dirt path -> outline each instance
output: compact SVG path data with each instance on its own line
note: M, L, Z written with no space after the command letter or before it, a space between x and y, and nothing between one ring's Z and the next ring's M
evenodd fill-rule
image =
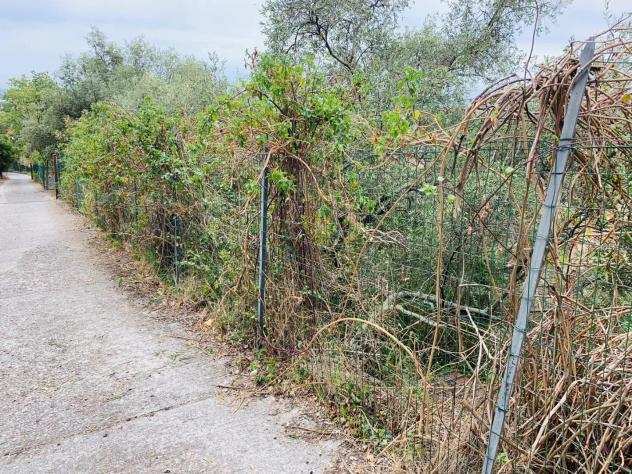
M230 384L230 375L224 361L210 358L177 337L187 331L177 324L162 322L120 290L110 276L95 263L99 256L90 248L88 236L80 222L26 176L12 174L0 184L0 473L64 472L293 472L323 472L331 463L340 443L333 441L307 441L288 437L284 426L305 422L299 410L272 398L254 400L242 406L217 385Z

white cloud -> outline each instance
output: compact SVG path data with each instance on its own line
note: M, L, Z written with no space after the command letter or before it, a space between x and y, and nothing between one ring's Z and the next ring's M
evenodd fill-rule
M53 0L45 2L24 0L0 2L0 56L4 63L0 73L0 87L7 82L8 78L35 70L55 70L64 54L76 54L85 49L85 37L92 26L99 28L115 41L121 42L142 35L150 42L163 47L172 47L182 53L204 58L212 51L226 61L227 73L231 76L243 74L243 58L246 49L261 48L263 44L260 25L261 0L186 0L182 1L164 0L110 0L106 1L86 0Z
M244 50L263 46L260 11L263 0L0 0L0 56L2 63L0 70L0 87L4 86L10 77L36 70L54 71L65 53L76 54L85 49L85 36L93 25L98 27L114 40L123 41L142 35L149 41L162 47L172 47L181 52L203 58L212 50L226 61L227 74L232 77L243 74ZM601 0L576 0L556 22L549 33L539 38L535 51L537 55L556 54L566 44L571 36L581 40L607 25L601 14L604 5ZM414 28L422 24L427 14L445 11L444 0L416 0L405 14L404 22L407 27ZM610 0L612 11L617 14L630 10L630 0ZM530 36L527 30L519 39L519 47L529 47Z
M605 2L601 0L575 0L556 18L549 22L548 29L536 39L534 46L534 61L545 57L559 54L571 41L582 41L587 39L592 35L600 33L608 28L608 21L605 14ZM609 10L616 20L632 10L630 0L609 0ZM524 51L528 51L531 45L532 31L528 28L518 37L518 47Z

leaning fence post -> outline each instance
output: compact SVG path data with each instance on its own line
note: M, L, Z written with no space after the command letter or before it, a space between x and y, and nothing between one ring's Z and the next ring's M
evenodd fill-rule
M581 53L578 72L573 83L556 154L554 168L550 175L546 196L542 207L527 278L524 283L521 301L514 325L510 350L498 396L493 419L488 438L486 453L482 469L482 474L491 474L496 457L514 384L528 323L528 319L538 285L551 230L556 214L560 193L564 179L581 104L588 79L589 67L594 55L595 46L594 39L590 38Z
M258 291L257 314L257 324L260 342L263 337L265 332L265 285L266 271L268 221L267 217L268 197L268 174L267 167L264 167L262 174L260 188L260 215L259 238L258 271Z

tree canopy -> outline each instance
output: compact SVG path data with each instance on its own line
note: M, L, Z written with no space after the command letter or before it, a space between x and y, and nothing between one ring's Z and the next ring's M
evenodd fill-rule
M86 38L89 50L75 58L66 56L55 76L45 73L37 73L12 79L0 102L0 131L24 159L35 162L46 158L59 149L68 122L79 118L96 104L103 101L113 101L131 110L138 108L148 96L169 111L193 114L201 110L216 95L225 89L225 81L222 76L220 61L211 54L205 62L170 50L159 49L139 37L122 46L109 41L103 32L93 29Z
M6 137L0 136L0 178L2 173L8 170L9 166L17 159L17 155L13 146Z
M296 58L312 54L337 76L348 77L363 73L369 76L376 92L383 96L389 93L406 68L421 69L431 83L440 100L461 90L473 81L489 81L515 69L517 55L515 44L516 35L529 24L541 29L548 19L560 11L566 2L559 0L453 0L447 1L447 13L426 18L419 29L404 29L401 25L401 16L410 2L406 0L267 0L263 9L265 19L263 23L268 47L273 51L286 53Z

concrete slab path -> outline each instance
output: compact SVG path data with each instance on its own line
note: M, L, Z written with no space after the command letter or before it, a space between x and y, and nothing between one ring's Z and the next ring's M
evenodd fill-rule
M231 377L224 361L203 354L180 337L187 330L178 324L157 319L151 312L121 290L98 262L103 257L97 254L79 217L73 215L25 175L8 174L8 179L0 181L0 473L135 472L230 472L293 473L324 472L332 463L340 444L336 440L310 442L288 436L283 426L294 422L303 415L285 401L268 398L254 400L240 407L217 385L230 384Z

